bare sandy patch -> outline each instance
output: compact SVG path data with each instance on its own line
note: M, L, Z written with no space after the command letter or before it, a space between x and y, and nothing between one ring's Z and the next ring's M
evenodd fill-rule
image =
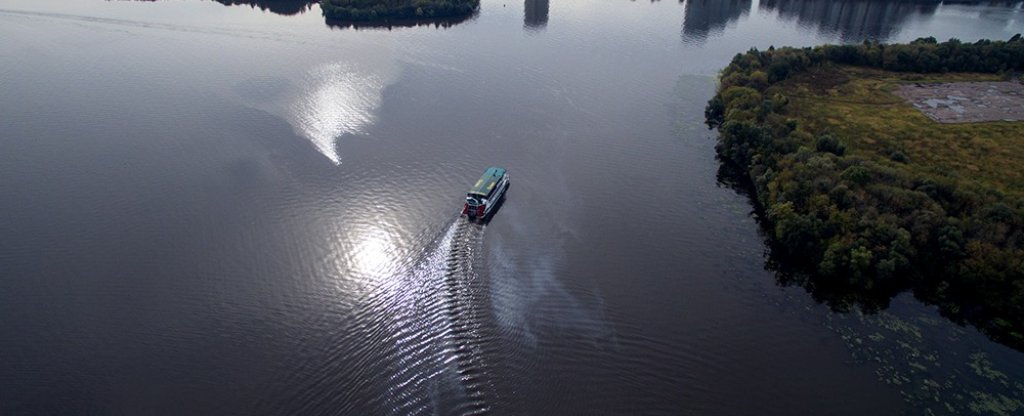
M1017 82L958 82L950 83L924 84L920 83L903 85L894 93L907 100L928 117L940 123L962 123L992 121L1024 121L1024 84Z

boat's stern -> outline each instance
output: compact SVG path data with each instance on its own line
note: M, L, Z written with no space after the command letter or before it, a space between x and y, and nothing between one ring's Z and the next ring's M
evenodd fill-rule
M475 217L483 217L487 210L487 201L469 196L464 204L462 214L472 218Z

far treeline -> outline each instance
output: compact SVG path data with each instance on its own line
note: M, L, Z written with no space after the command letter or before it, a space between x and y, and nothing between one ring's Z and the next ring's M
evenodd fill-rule
M479 6L479 0L321 0L321 8L324 15L327 19L343 21L369 21L395 19L405 20L422 19L430 19L467 16L475 12Z
M1019 34L1006 41L961 42L955 39L940 43L933 38L922 38L907 44L828 45L811 48L783 48L737 54L722 73L718 90L705 109L707 125L718 128L717 154L751 192L774 255L788 260L787 274L803 276L795 279L813 292L826 291L833 295L816 296L841 309L859 304L870 309L880 305L863 305L864 296L832 296L837 293L882 293L887 300L902 290L912 290L919 299L938 305L943 314L955 320L970 322L994 339L1024 350L1024 189L972 177L969 173L937 168L895 149L880 148L869 138L839 135L804 117L807 112L791 111L790 100L798 100L786 82L844 67L877 73L914 74L971 73L1002 74L1010 78L1024 69L1024 41ZM962 128L996 128L1018 134L1023 123L997 122ZM834 123L857 123L853 115L824 113ZM951 149L967 146L971 138L964 134L960 143L938 143ZM1024 171L1024 160L1012 162L1010 171ZM894 129L882 122L874 132ZM1017 141L1013 149L1024 149L1024 137ZM900 102L871 112L883 112ZM947 124L929 129L946 129Z

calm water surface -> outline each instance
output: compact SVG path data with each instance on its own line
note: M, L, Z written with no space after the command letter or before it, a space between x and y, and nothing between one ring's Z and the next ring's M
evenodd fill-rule
M702 126L702 107L714 90L714 75L736 53L754 47L882 40L907 41L922 36L1006 39L1024 29L1021 3L927 4L850 0L524 1L484 0L479 15L458 24L358 29L326 26L316 5L226 5L196 0L148 2L2 0L0 12L0 414L206 415L557 414L789 415L794 414L1019 414L1024 408L1024 357L942 317L905 295L880 314L834 314L798 288L780 287L765 269L764 245L745 198L717 184L712 134ZM489 164L509 167L513 187L494 221L484 227L457 219L461 195Z

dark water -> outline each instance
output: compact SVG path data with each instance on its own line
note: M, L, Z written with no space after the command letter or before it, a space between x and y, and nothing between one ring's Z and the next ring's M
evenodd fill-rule
M935 4L808 0L645 2L613 1L483 1L479 15L460 23L357 29L326 25L315 4L269 1L230 6L208 1L115 2L4 0L0 10L0 414L226 415L503 414L1020 414L1024 409L1024 357L904 296L878 315L832 313L798 288L780 287L764 268L764 245L745 198L717 184L712 134L702 127L702 106L714 91L714 75L735 53L755 47L881 40L906 41L921 36L1006 39L1024 29L1021 3ZM456 214L466 189L489 164L509 167L513 183L506 202L489 225L466 224Z

